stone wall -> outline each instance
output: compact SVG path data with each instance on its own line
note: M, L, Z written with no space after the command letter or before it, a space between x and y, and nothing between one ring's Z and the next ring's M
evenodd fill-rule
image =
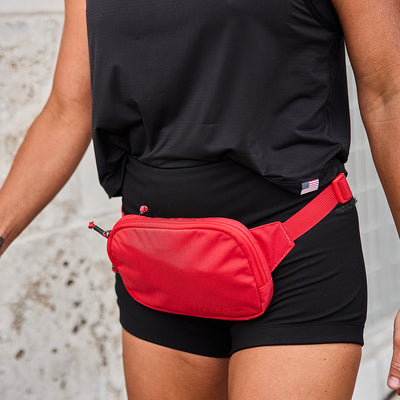
M87 229L88 220L94 219L101 225L109 228L119 215L120 199L109 200L98 184L92 148L90 148L70 182L9 249L0 261L0 313L0 396L2 400L45 400L49 399L100 400L121 400L125 398L120 343L120 330L113 286L113 277L105 250L105 240ZM396 233L385 199L373 166L367 142L358 111L354 82L349 68L353 137L350 159L348 165L350 183L357 198L363 243L370 287L369 312L363 361L355 394L354 400L378 400L386 394L386 375L390 361L392 321L396 309L400 303L400 293L395 283L400 281L400 251ZM43 106L50 91L63 21L63 2L59 0L1 0L0 7L0 183L4 180L15 153L29 125Z
M114 277L106 257L105 240L87 228L88 220L95 219L100 225L111 227L120 211L120 200L109 200L99 186L91 147L71 180L53 201L11 246L0 260L0 291L1 295L0 314L0 399L5 400L48 400L52 399L119 400L126 398L123 380L119 324L113 285ZM63 2L53 0L0 2L0 184L4 180L15 153L27 129L46 101L50 90L63 23Z
M354 194L358 201L357 205L359 214L361 236L368 279L368 312L362 361L353 400L378 400L386 398L389 391L386 385L387 376L389 369L392 351L393 319L400 305L400 292L397 285L400 280L400 243L383 190L379 181L373 162L365 130L363 126L358 107L356 88L353 73L348 63L349 98L350 102L352 133L352 140L349 160L346 166L349 172L349 181Z

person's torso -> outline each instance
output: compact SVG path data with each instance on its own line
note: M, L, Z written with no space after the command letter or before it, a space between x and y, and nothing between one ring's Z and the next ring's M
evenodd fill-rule
M162 0L137 0L133 2L110 0L87 0L87 15L93 101L93 134L100 179L109 196L121 195L126 164L131 156L150 166L161 168L188 167L226 159L230 159L260 174L270 181L295 192L300 192L301 182L318 178L323 185L341 172L348 155L349 139L349 121L343 37L337 16L329 0Z

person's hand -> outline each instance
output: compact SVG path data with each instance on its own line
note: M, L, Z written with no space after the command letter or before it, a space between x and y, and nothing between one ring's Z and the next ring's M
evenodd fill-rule
M396 316L394 325L393 346L393 354L388 380L388 385L391 389L396 390L398 395L400 396L400 309Z

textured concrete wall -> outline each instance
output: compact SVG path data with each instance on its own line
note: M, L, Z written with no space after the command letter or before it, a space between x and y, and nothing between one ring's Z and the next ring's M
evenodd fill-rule
M5 400L45 400L49 399L120 400L125 398L121 360L118 317L113 288L113 275L107 262L104 239L86 229L88 220L95 218L101 225L109 227L118 216L120 203L118 199L110 201L99 187L92 153L91 148L69 183L10 248L0 261L0 399ZM373 166L366 138L357 109L354 84L350 77L350 93L352 108L353 139L350 160L348 164L350 182L357 198L363 242L370 286L369 315L363 361L354 400L379 400L385 393L386 375L390 361L392 320L394 313L400 302L400 293L394 284L400 280L400 248L387 205ZM45 102L50 90L63 19L63 2L59 0L0 0L0 183L4 180L14 154L26 130Z
M110 201L99 187L91 148L72 179L51 204L38 217L4 255L0 262L0 399L5 400L48 400L52 399L97 400L120 400L125 398L121 357L120 330L113 286L114 276L107 262L104 239L86 228L88 221L93 218L108 228L119 214L120 200ZM63 21L63 1L1 1L0 10L0 184L4 179L18 146L27 128L44 104L50 91Z
M358 201L357 205L359 214L361 235L368 278L368 313L362 362L353 400L376 400L383 399L390 390L386 387L387 374L389 370L392 348L393 319L400 306L400 292L397 285L400 280L400 244L385 196L374 167L365 130L362 123L358 107L356 90L353 73L349 65L348 69L350 106L352 118L352 140L350 156L347 166L349 173L349 182Z
M64 8L64 0L15 0L11 1L7 0L0 0L0 13L28 13L39 12L43 13L50 12L63 12Z

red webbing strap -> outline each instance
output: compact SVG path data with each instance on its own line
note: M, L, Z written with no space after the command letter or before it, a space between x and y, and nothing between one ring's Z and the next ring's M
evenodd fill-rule
M285 229L291 239L295 240L309 230L329 214L338 203L345 203L352 198L352 194L344 174L341 173L333 180L329 186L325 189L309 203L299 211L283 223Z

